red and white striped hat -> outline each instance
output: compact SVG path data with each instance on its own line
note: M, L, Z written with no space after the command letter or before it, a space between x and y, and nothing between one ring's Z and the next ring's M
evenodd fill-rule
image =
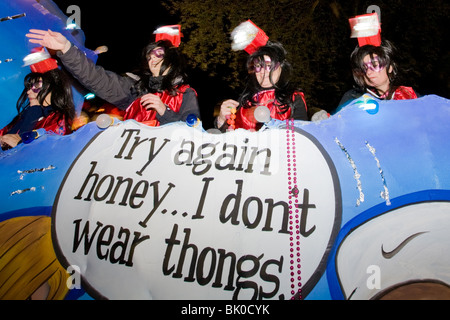
M50 54L42 47L37 48L33 49L31 54L27 55L23 60L24 62L24 66L30 66L31 71L37 73L43 73L59 68L56 60L50 56Z
M259 49L259 47L263 46L267 44L269 38L264 31L254 24L250 19L238 25L231 33L232 46L232 50L236 51L240 50L244 50L250 55Z
M357 38L359 46L369 45L380 46L381 44L381 26L378 15L376 12L368 14L360 15L349 19L349 22L351 30L351 38Z
M181 37L183 36L181 32L181 26L179 25L166 25L168 26L163 26L158 28L153 32L155 35L155 41L164 40L169 40L172 44L173 46L177 47L180 45L181 41Z

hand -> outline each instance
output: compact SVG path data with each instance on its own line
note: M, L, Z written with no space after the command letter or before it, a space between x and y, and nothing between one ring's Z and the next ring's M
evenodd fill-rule
M317 112L311 117L311 121L315 122L327 119L329 118L329 114L324 110L321 110Z
M160 97L152 93L142 96L140 102L142 106L144 106L146 110L153 109L161 116L164 115L166 108L165 104L161 101Z
M21 136L20 138L19 134L7 134L5 135L0 137L0 143L2 147L4 150L6 146L7 147L6 149L10 148L12 148L18 145L21 140Z
M218 114L217 124L219 128L222 126L229 117L231 115L231 111L233 108L237 109L240 103L234 100L230 99L226 100L221 104L220 109L219 116Z
M70 49L71 45L70 41L66 37L60 33L49 30L48 31L35 29L29 29L30 33L25 36L29 38L29 42L38 44L49 49L62 51L62 53L66 53Z

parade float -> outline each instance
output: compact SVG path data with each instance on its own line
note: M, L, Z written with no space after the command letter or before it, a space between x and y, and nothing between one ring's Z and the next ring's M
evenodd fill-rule
M320 300L406 298L450 297L450 237L450 152L450 100L429 94L416 100L382 101L364 95L327 119L316 122L268 120L259 131L253 132L240 129L222 134L204 128L198 119L151 128L133 120L121 121L105 116L83 126L70 135L62 136L41 130L30 140L0 154L0 201L0 298L19 299L21 293L28 292L26 298L43 286L49 286L54 299L166 299L198 300L301 299ZM39 28L55 28L63 22L43 4L18 2L0 5L10 16L25 13L24 17L1 22L1 40L17 45L17 58L29 53L26 41L11 40L28 31L31 16ZM1 94L4 102L12 105L25 71L14 58L2 64ZM12 51L2 46L1 59ZM47 277L38 277L51 269Z

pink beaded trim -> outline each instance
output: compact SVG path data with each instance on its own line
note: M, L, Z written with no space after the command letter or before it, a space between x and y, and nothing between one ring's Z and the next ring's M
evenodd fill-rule
M290 243L290 277L292 300L297 298L301 300L302 286L301 280L300 237L300 221L298 205L298 198L299 190L297 186L296 150L295 145L295 138L294 119L287 119L286 124L287 160L289 202L289 221Z

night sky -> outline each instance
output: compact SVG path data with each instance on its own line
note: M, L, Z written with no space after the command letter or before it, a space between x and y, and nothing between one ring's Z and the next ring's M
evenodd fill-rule
M141 50L145 45L153 40L153 31L160 25L177 24L177 17L171 17L161 6L159 1L141 1L131 0L124 2L115 2L76 0L56 0L54 1L64 13L68 16L67 9L70 5L76 5L80 8L81 16L81 27L86 37L86 47L93 50L98 46L105 45L109 48L108 52L100 55L97 63L107 69L120 73L131 71L138 66Z

